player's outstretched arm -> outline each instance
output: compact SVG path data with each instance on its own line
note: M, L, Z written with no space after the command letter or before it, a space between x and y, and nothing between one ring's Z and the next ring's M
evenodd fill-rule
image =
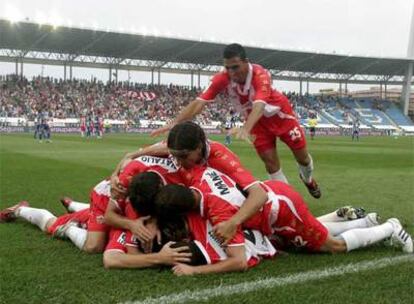
M199 99L195 99L183 109L182 110L174 120L165 126L156 130L155 130L151 133L151 137L161 135L167 132L175 125L182 122L193 119L195 116L201 113L206 103L206 101Z
M128 153L125 157L125 159L134 159L141 156L146 155L160 157L165 157L169 155L169 153L167 145L165 141L161 141L149 146L140 149L134 152Z
M122 186L119 182L119 175L129 162L138 157L145 155L164 157L168 156L169 152L168 151L167 144L164 142L159 142L152 145L144 148L140 148L139 150L126 154L122 160L118 163L115 169L110 178L111 184L111 191L114 195L115 199L126 195L126 188Z
M180 263L173 267L173 273L178 276L200 274L218 273L238 271L243 271L247 270L248 266L246 261L245 248L244 244L239 246L233 246L227 247L226 251L228 258L215 264L204 265L200 266L192 266Z
M161 157L164 156L168 156L169 152L168 151L167 145L166 143L162 141L146 147L138 149L138 150L133 152L127 153L117 165L115 170L112 175L118 175L122 170L131 160L144 155L157 156Z
M140 268L153 267L161 265L172 265L180 263L190 262L191 253L187 252L189 248L186 246L175 248L171 248L172 242L168 242L170 243L165 244L161 251L157 253L143 254L139 252L133 253L131 255L128 248L128 253L125 253L117 251L106 251L103 256L103 264L106 269L121 268Z
M243 223L256 213L266 202L268 198L266 191L261 187L259 183L255 183L247 189L248 195L246 199L239 210L233 217L228 220L218 224L214 227L214 231L216 235L220 238L224 240L224 244L231 240L237 231L237 227Z
M259 101L257 101L253 103L252 111L251 112L248 116L246 121L243 127L239 129L236 133L236 137L237 139L248 140L250 135L250 133L254 126L259 120L263 115L266 103Z

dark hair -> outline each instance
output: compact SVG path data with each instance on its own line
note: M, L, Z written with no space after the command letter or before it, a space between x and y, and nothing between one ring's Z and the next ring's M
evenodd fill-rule
M132 206L139 214L143 216L150 215L154 215L155 206L154 205L154 199L156 195L160 189L163 185L161 177L157 174L153 172L143 172L145 173L140 173L134 176L131 181L128 188L128 196Z
M223 58L228 59L235 58L233 57L238 57L242 60L245 60L246 58L246 53L244 48L240 44L234 43L226 46L223 52Z
M207 264L207 261L201 250L195 243L195 242L190 240L190 232L187 225L185 216L172 216L166 221L159 222L159 227L161 232L163 245L171 241L176 242L170 246L171 248L175 248L187 246L189 249L185 251L192 254L190 262L186 263L194 266L199 265L203 265Z
M206 151L206 136L204 131L199 125L195 123L190 121L185 121L187 122L180 123L174 126L169 133L167 140L167 146L169 149L180 150L187 150L191 151L196 150L202 143L202 151L203 157L205 157Z
M168 222L172 218L181 216L185 216L190 211L194 210L196 203L196 201L191 189L180 185L168 185L161 188L155 198L155 212L156 216L160 222Z
M167 243L171 241L175 242L182 241L188 241L190 236L186 222L185 217L181 216L173 216L158 222L158 226L160 230L162 242L163 244Z
M192 254L191 259L191 261L187 263L187 264L195 266L199 265L203 265L207 264L207 261L200 248L196 245L194 241L179 241L181 242L177 242L170 247L175 248L187 246L190 249L184 252L189 252Z

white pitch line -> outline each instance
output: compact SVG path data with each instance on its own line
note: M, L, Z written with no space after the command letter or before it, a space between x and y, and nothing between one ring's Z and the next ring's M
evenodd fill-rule
M180 293L165 295L157 298L151 297L141 301L128 301L120 304L166 304L202 301L221 296L229 296L234 294L238 295L262 289L266 289L317 280L324 279L330 277L337 276L371 270L375 270L402 263L414 261L414 255L410 254L388 258L383 258L371 261L365 261L356 263L339 265L335 267L298 273L282 277L274 277L230 285L222 285L217 287L192 291L185 291Z

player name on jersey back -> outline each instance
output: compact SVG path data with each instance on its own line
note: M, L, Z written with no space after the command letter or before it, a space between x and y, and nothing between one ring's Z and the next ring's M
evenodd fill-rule
M231 203L231 205L241 206L245 199L242 193L238 190L234 181L226 175L212 168L207 167L202 174L200 179L197 183L192 185L193 187L198 188L205 193L210 193L219 197Z
M151 156L141 156L135 159L135 160L140 162L148 166L159 166L165 169L169 172L174 172L178 171L178 168L174 162L171 158L167 158Z

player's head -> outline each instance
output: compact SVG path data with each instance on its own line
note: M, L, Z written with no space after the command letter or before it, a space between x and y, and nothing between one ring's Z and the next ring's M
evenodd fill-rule
M154 200L156 195L163 185L163 181L159 175L153 172L145 172L136 175L132 178L128 188L128 196L132 206L139 214L144 216L148 215L152 215L155 213Z
M240 83L244 83L246 79L248 72L248 61L245 50L240 44L234 43L226 46L223 52L224 66L228 73L231 80Z
M157 218L161 221L167 221L174 217L185 216L189 212L193 211L197 208L198 204L197 205L196 197L191 189L180 185L168 185L161 188L157 194L155 198L155 211Z
M194 167L196 165L201 163L207 154L206 140L206 136L203 129L198 125L190 121L185 121L187 122L180 123L174 126L169 133L167 141L167 145L171 154L177 161L179 165L187 169Z

